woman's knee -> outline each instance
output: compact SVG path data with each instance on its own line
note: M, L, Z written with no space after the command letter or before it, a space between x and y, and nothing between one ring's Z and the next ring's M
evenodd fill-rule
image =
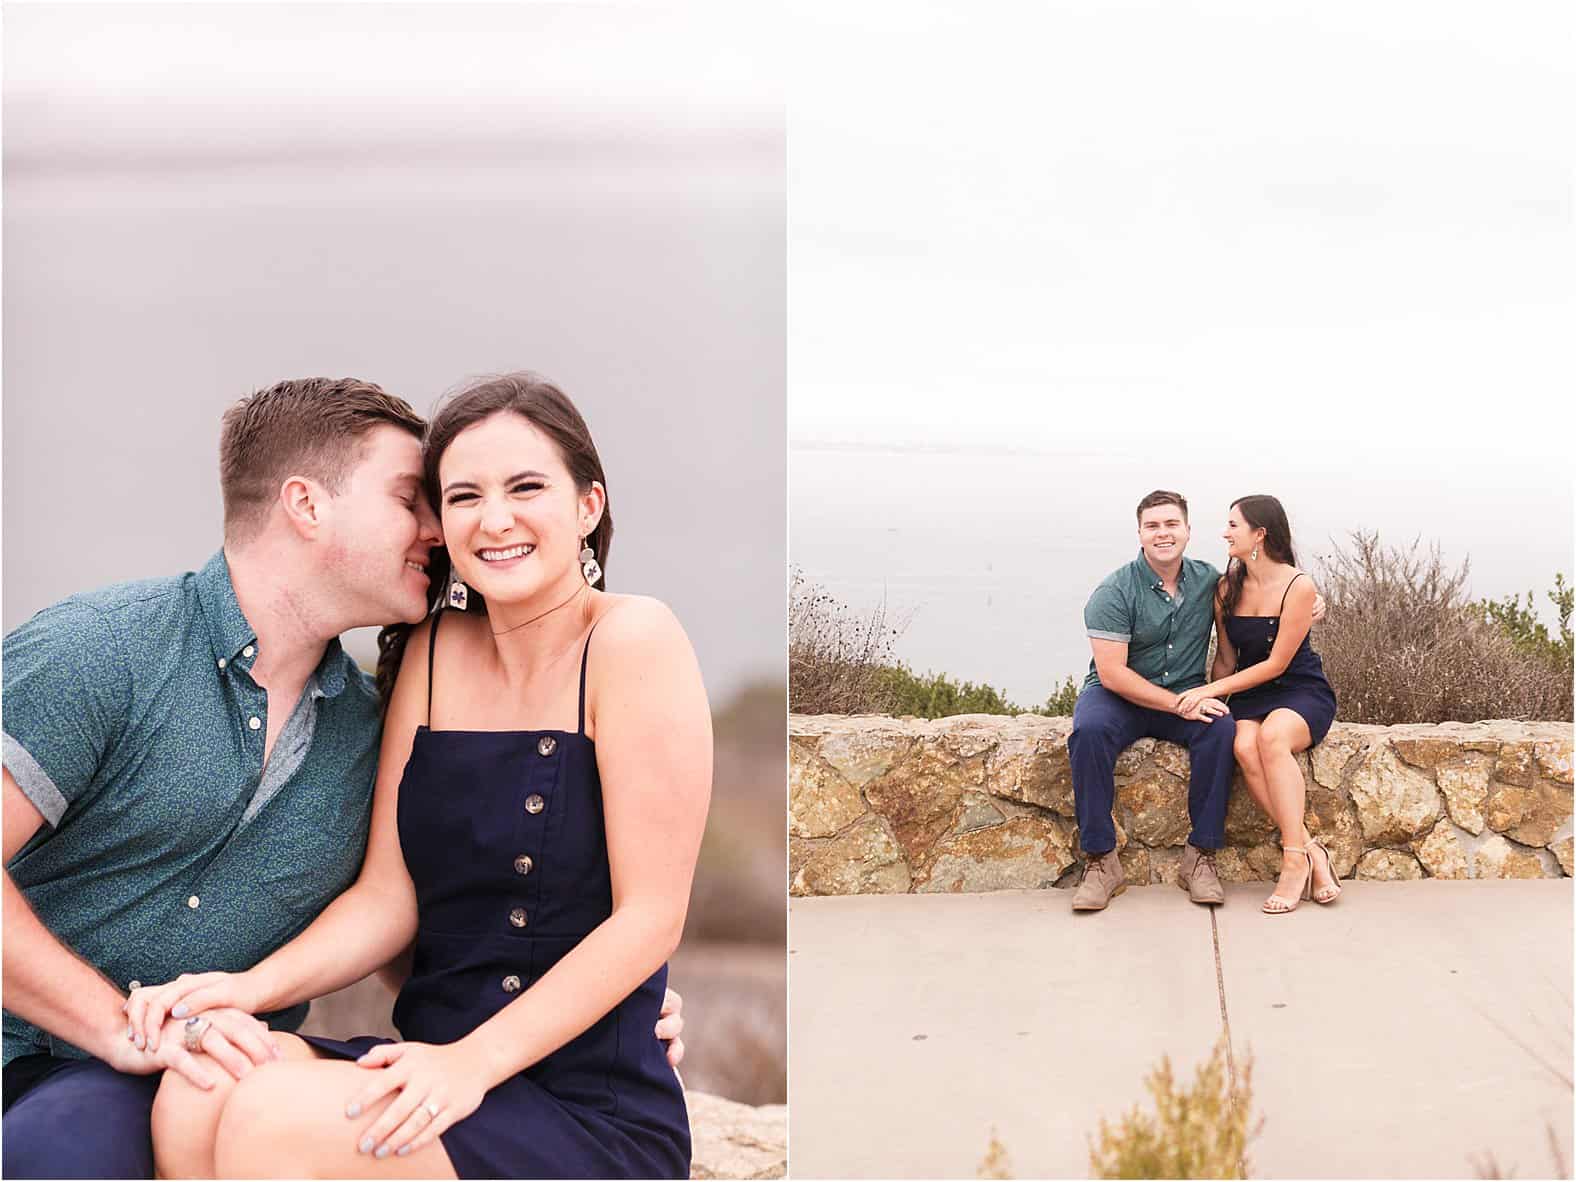
M1260 728L1257 738L1257 751L1260 759L1274 759L1288 757L1292 754L1292 736L1283 728L1266 725Z
M156 1172L162 1178L212 1176L214 1139L222 1110L234 1083L228 1075L211 1063L206 1066L216 1081L212 1090L202 1090L174 1070L165 1071L152 1105L151 1126Z

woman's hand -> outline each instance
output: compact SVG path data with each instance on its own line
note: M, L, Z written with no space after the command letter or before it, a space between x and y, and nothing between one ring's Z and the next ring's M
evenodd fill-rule
M1183 693L1174 707L1174 713L1183 717L1187 717L1195 712L1201 703L1207 699L1218 696L1216 683L1212 682L1203 686L1192 689Z
M260 991L249 973L208 972L197 974L184 974L165 985L134 989L124 1007L132 1040L137 1047L157 1052L166 1018L183 1019L200 1012L229 1007L252 1015L262 1007Z
M670 987L665 993L655 1030L657 1038L667 1044L666 1053L669 1064L676 1069L684 1058L685 1048L681 1035L684 1025L681 995Z
M352 1097L344 1113L352 1121L387 1094L394 1093L392 1102L358 1140L357 1151L383 1158L394 1152L402 1156L425 1146L478 1108L487 1091L482 1083L485 1067L469 1055L461 1043L438 1045L416 1042L398 1042L377 1046L355 1062L371 1074L369 1081Z

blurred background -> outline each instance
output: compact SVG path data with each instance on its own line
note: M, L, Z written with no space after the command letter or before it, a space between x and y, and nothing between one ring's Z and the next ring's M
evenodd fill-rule
M785 1100L784 970L785 136L778 33L770 14L557 5L150 5L27 4L4 11L4 629L78 589L198 568L221 542L216 452L219 416L233 400L288 376L363 376L428 412L441 392L474 375L529 367L556 381L585 412L604 460L618 524L608 586L667 600L695 641L715 712L717 759L712 810L686 933L671 978L685 998L688 1085L755 1104ZM339 1034L386 1029L389 998L370 982L315 1006L311 1028ZM370 668L376 647L370 629L346 637L351 653Z

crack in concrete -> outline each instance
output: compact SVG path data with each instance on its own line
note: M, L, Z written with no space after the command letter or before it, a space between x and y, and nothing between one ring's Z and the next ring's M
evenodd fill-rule
M1223 965L1216 909L1212 907L1209 911L1218 1000L1223 1030L1226 1040L1230 1104L1235 1111L1238 1102L1237 1072L1223 974ZM1247 1177L1246 1157L1238 1160L1239 1177Z

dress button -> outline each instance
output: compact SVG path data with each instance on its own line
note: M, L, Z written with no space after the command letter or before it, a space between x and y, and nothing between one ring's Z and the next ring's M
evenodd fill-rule
M131 980L128 985L128 990L135 990L142 987L142 983L137 980Z
M243 648L242 653L242 657L249 658L253 657L255 650L254 646L248 645Z
M514 908L509 914L509 921L511 925L517 928L522 928L526 926L527 922L527 912L522 908Z
M551 756L556 749L556 740L550 736L543 736L539 741L537 747L539 754L544 757Z
M200 908L200 899L198 895L193 895L188 898L187 903L187 907L194 910Z
M261 722L260 718L256 716L249 717L248 724L249 728L255 731L261 727Z
M533 869L534 863L532 858L528 855L522 854L515 858L513 865L517 874L526 875Z
M545 806L545 802L542 796L538 794L533 794L527 797L524 807L527 813L534 815L541 813Z
M522 983L519 977L511 974L502 979L501 986L506 993L515 993L520 990Z

